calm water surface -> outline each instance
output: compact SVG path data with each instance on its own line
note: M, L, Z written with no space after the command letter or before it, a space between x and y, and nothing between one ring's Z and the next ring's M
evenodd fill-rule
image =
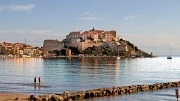
M48 93L62 93L65 91L71 91L69 92L86 90L105 87L122 86L146 84L162 83L167 82L180 81L180 57L175 57L171 60L166 59L166 57L159 57L157 58L137 58L133 59L129 58L121 58L119 61L115 58L67 58L53 59L31 58L0 58L0 91L2 92L17 93L36 94L36 95ZM176 101L174 88L166 89L148 92L141 92L132 94L109 97L98 98L86 100L87 101L120 101L118 100L125 101L123 100L130 101L167 101L171 100L172 101ZM42 82L41 87L35 86L33 82L34 77L41 77Z

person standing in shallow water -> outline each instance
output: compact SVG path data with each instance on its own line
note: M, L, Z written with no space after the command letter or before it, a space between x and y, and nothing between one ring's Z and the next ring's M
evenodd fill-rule
M41 80L40 77L38 79L40 85Z
M34 79L34 83L36 83L36 76Z

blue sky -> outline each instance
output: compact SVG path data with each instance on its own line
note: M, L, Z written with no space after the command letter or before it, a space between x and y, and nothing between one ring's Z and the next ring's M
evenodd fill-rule
M17 42L25 42L25 37L27 43L39 47L43 46L43 41L46 39L57 39L61 41L67 35L72 31L84 31L89 30L93 28L101 30L116 30L120 38L123 38L135 44L139 48L149 53L152 52L156 55L165 55L169 54L169 49L171 46L173 55L180 55L180 4L180 0L0 0L0 43L5 41L14 43Z

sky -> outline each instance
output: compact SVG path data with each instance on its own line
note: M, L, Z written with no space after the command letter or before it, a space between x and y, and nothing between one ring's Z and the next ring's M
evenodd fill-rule
M104 31L116 30L120 38L122 38L129 41L139 48L143 50L148 53L152 53L155 55L168 55L170 52L170 48L171 46L172 55L180 55L180 0L0 0L0 42L6 42L17 43L15 42L25 43L25 38L27 43L33 46L42 47L44 40L49 39L56 39L61 41L66 38L66 35L73 31L87 31L92 29L93 27L98 30L106 30Z

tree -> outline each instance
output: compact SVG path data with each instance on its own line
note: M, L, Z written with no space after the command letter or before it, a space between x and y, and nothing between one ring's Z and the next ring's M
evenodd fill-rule
M138 51L139 50L137 46L135 46L135 51Z

